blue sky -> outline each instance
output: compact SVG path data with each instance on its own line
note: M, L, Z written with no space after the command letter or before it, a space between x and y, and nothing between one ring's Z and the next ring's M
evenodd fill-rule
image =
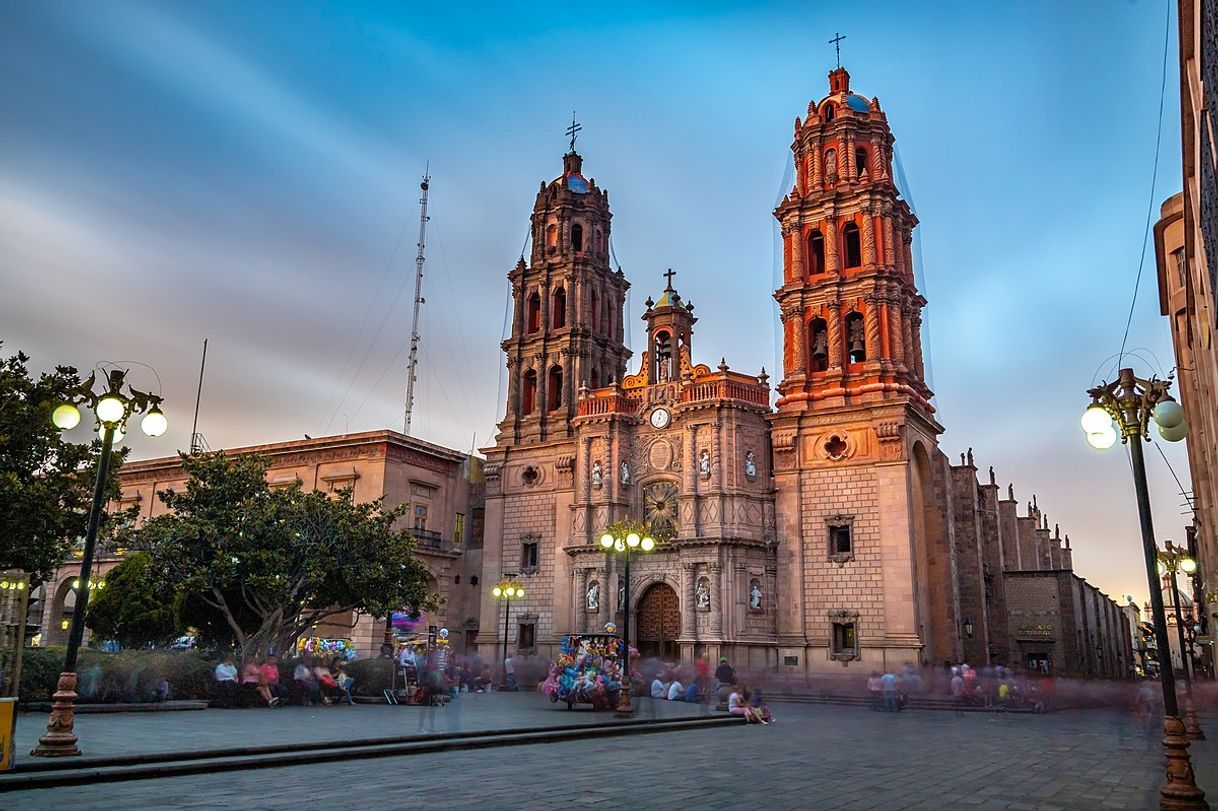
M134 358L156 368L166 395L172 433L157 442L132 439L137 458L187 446L201 341L211 338L200 428L214 448L401 425L419 180L427 161L433 176L422 356L414 433L457 448L489 444L500 406L505 275L520 253L537 184L558 174L572 108L579 110L585 172L611 191L614 252L633 285L629 323L639 346L641 301L662 287L661 271L673 266L681 292L698 305L698 360L751 371L776 369L774 220L795 117L826 92L834 32L846 33L842 54L856 92L879 98L889 117L917 215L934 383L949 456L973 446L978 463L1038 502L1072 536L1077 570L1115 596L1145 593L1128 467L1115 451L1099 456L1085 447L1076 422L1097 369L1111 377L1137 270L1149 197L1168 1L1120 3L620 4L224 3L8 3L0 11L0 339L31 354L36 368ZM1158 315L1152 254L1149 250L1128 345L1148 348L1140 372L1172 368L1167 322ZM1156 205L1181 186L1174 18ZM1182 538L1181 497L1157 451L1148 455L1159 536ZM1183 447L1167 453L1187 481Z

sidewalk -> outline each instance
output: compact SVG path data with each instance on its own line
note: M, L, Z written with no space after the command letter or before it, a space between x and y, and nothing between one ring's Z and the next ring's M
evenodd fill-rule
M568 709L564 703L555 704L537 693L463 694L442 708L378 705L295 707L152 713L77 715L74 727L85 757L113 756L224 749L233 747L355 740L417 733L477 731L526 727L543 728L596 721L607 724L615 722L612 712L595 713L589 708ZM47 714L22 712L17 718L16 741L16 763L40 760L29 755L46 728ZM699 706L656 701L654 705L656 717L699 717ZM636 719L652 718L652 700L636 700Z

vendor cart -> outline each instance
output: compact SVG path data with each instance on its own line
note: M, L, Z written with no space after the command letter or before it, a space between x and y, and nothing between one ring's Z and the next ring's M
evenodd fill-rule
M621 690L622 668L621 656L623 639L616 633L568 634L562 638L560 651L543 686L543 692L555 703L564 702L570 710L577 704L591 704L596 711L610 709L616 705Z

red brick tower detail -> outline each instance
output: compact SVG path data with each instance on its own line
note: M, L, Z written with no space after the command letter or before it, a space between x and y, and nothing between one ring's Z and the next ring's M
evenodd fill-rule
M892 180L892 135L878 102L850 92L848 71L840 67L829 74L830 95L809 105L806 122L796 118L793 148L796 168L796 184L774 213L781 224L784 246L784 284L776 293L784 331L784 374L777 403L781 413L804 411L824 403L834 405L895 397L910 400L930 414L930 390L925 386L920 335L921 311L926 302L915 288L910 244L917 221Z
M505 418L500 424L499 443L526 444L573 436L571 420L578 410L577 394L581 386L598 387L622 379L630 352L624 345L623 311L628 283L620 269L611 270L609 243L611 216L607 192L582 175L582 157L573 151L564 156L563 174L540 187L531 217L533 246L528 264L523 257L509 274L514 302L512 333L501 345L507 355L508 389Z

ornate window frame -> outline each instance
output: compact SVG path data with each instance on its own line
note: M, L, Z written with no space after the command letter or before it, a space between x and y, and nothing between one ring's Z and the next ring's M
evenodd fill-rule
M836 513L825 518L826 530L826 543L827 559L840 565L854 559L855 541L853 529L855 517L844 513ZM846 552L837 552L834 534L834 530L846 528L850 534L850 550Z
M520 560L520 564L521 574L535 574L540 568L541 535L536 533L529 533L520 536L521 555ZM535 548L533 556L535 561L533 564L527 564L527 547L531 545Z
M829 632L829 639L828 650L830 659L843 662L843 664L860 659L861 653L859 626L859 611L847 609L839 609L828 612ZM853 646L838 649L836 629L839 626L853 626Z

